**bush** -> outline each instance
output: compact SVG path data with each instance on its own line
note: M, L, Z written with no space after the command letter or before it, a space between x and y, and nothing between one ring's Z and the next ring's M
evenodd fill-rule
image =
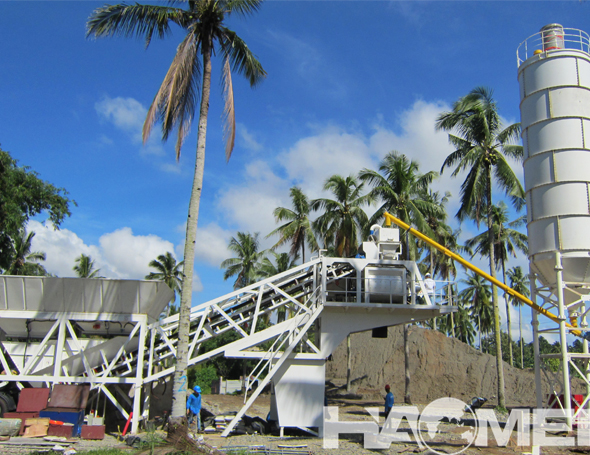
M217 380L219 377L217 373L216 368L212 365L207 366L203 365L196 365L188 369L188 380L189 386L191 390L196 385L200 385L203 394L211 394L211 385L212 381Z

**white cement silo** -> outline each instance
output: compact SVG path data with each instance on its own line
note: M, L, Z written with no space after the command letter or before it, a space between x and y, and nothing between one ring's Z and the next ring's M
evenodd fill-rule
M544 284L554 286L556 282L555 269L555 251L562 254L564 281L590 283L590 55L588 51L588 35L552 24L530 39L528 44L538 42L538 51L534 54L535 49L521 49L520 57L525 59L519 66L518 77L520 87L522 136L524 148L524 169L528 219L529 257ZM567 48L572 41L576 43L576 48Z
M550 24L522 43L517 51L522 135L524 150L524 169L527 209L527 222L530 268L535 275L531 280L531 295L533 302L539 296L545 309L557 310L560 321L558 329L548 329L558 334L561 346L562 378L561 407L568 413L564 418L571 429L573 420L579 422L580 411L572 413L569 366L576 354L568 352L566 319L569 315L571 324L582 329L577 333L587 333L587 303L590 290L590 67L589 36L584 31L565 29L560 24ZM533 340L535 352L535 372L537 388L537 407L541 406L540 356L538 341L539 330L537 315L533 311ZM590 370L588 366L588 342L584 341L582 354L587 370L587 396L590 396Z

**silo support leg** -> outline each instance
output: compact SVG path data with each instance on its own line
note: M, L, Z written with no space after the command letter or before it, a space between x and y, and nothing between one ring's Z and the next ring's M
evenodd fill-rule
M556 291L558 300L560 337L562 364L564 399L563 408L566 414L566 423L569 429L572 430L571 400L571 396L569 370L569 361L567 341L566 321L564 297L563 274L563 267L561 259L561 253L557 252L555 269L556 273Z

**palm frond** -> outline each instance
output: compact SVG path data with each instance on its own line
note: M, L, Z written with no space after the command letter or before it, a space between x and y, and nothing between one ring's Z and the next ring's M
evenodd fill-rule
M252 14L258 10L263 2L263 0L226 0L224 3L223 8L226 14L236 13L244 16Z
M187 25L186 11L176 8L151 5L144 5L138 4L130 5L124 4L110 5L96 9L89 18L87 24L86 37L93 36L97 38L119 36L145 38L145 46L148 47L154 34L159 38L165 38L170 32L170 21L182 27Z
M233 87L229 60L226 56L224 60L222 81L224 98L225 101L223 114L224 122L224 136L226 144L225 153L226 161L229 161L234 147L236 126L234 103Z
M163 140L167 139L170 132L175 128L179 128L179 133L176 146L176 158L179 159L183 141L188 133L198 100L201 74L199 55L199 37L189 32L178 48L175 57L148 111L143 129L143 139L146 143L156 119L162 122L162 134Z
M239 74L243 75L248 79L251 86L254 87L264 79L267 74L260 63L242 39L234 31L221 26L220 43L224 53L224 58L229 58L232 65L232 70Z

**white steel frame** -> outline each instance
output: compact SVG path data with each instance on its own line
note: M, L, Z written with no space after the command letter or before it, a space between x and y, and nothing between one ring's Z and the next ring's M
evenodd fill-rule
M566 324L568 317L577 320L576 330L585 335L589 332L587 317L590 308L588 294L590 287L589 283L576 283L563 281L563 272L562 257L560 252L555 252L555 260L556 286L543 286L535 273L534 264L530 263L530 271L531 299L545 309L557 315L560 322L543 331L539 329L538 313L532 309L533 342L537 408L550 406L549 399L545 400L542 394L541 374L544 374L560 409L564 411L566 425L572 430L574 424L579 425L588 425L590 421L590 358L588 342L587 338L582 338L583 352L577 353L569 352L567 336L573 330ZM572 398L571 381L569 369L570 366L579 373L579 377L586 383L586 393L582 403L577 403L578 407L575 411L571 409ZM540 354L538 339L541 333L551 333L558 334L561 350L560 354ZM544 368L541 359L557 358L561 364L561 375L555 374ZM585 360L585 371L581 371L574 360ZM564 295L567 292L574 296L572 302L567 304Z
M363 291L363 269L368 266L377 266L386 269L404 270L411 289L421 288L427 305L416 305L416 292L409 292L402 298L411 305L386 305L390 313L402 309L405 316L411 308L411 315L406 319L418 321L454 311L455 307L437 307L431 304L429 296L424 290L421 276L415 263L407 261L329 258L319 257L299 266L201 305L192 309L188 365L194 365L220 355L229 357L259 359L251 374L260 381L258 388L249 396L245 396L245 405L222 435L226 436L283 364L294 359L318 359L326 356L317 342L312 342L309 336L326 304L349 307L362 306L362 311L371 311ZM147 417L149 410L149 393L145 393L144 386L174 373L173 360L176 355L178 314L150 324L146 314L31 312L0 310L0 317L7 318L53 321L53 325L23 366L14 368L2 345L0 351L0 363L7 374L1 379L16 382L25 381L50 385L56 383L91 383L91 388L102 392L127 420L133 411L131 432L138 432L140 420ZM76 334L75 322L108 321L120 321L134 326L115 354L96 348L91 359ZM234 331L240 335L240 339L208 352L200 352L202 343L227 331ZM338 293L330 293L330 287L338 280L355 282L354 301L338 302ZM286 308L289 318L257 332L262 320L281 308ZM53 368L51 374L41 373L35 368L45 358L52 355ZM133 390L131 401L120 387L128 384ZM272 341L272 347L260 350L260 344ZM117 398L107 386L113 387L119 393ZM100 353L97 361L96 350Z

